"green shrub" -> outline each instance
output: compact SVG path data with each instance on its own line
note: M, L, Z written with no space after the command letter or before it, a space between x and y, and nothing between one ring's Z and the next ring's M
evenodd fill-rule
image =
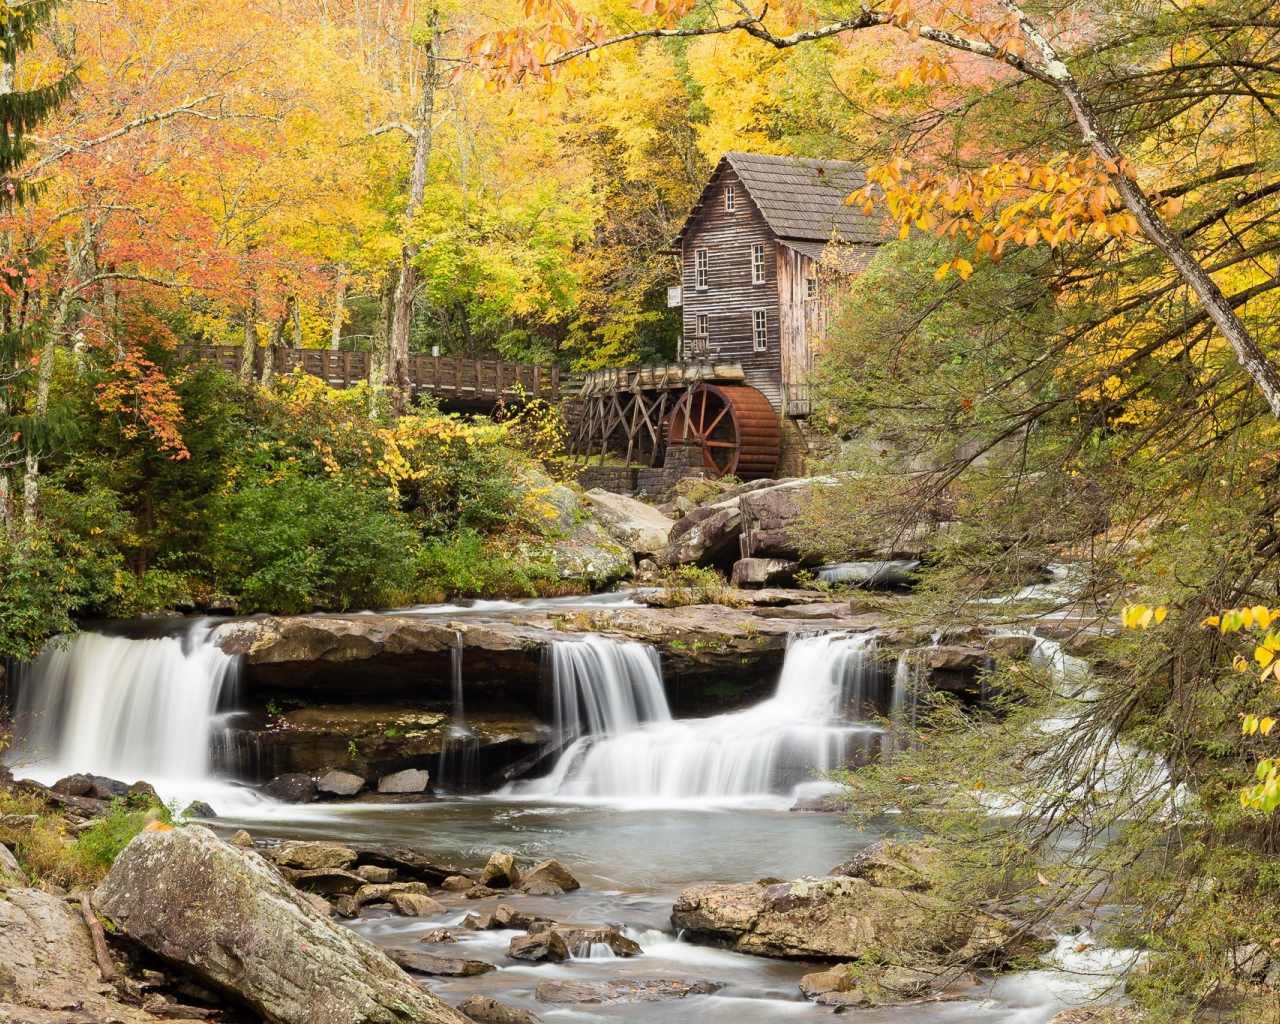
M417 552L416 567L419 593L424 600L439 600L449 597L481 597L485 598L547 596L568 591L541 547L495 541L473 530L464 529L448 536L428 539Z
M277 476L250 482L222 497L216 510L217 526L210 556L219 588L240 595L244 610L267 610L279 614L294 614L319 609L345 610L354 607L378 607L401 603L406 599L416 535L388 505L385 490L340 485L329 480L300 476Z

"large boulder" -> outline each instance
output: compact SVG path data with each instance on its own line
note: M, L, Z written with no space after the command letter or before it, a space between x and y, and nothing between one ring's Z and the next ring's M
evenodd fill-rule
M610 1002L653 1002L687 998L691 996L712 994L726 987L723 983L706 980L622 979L616 981L582 982L543 980L538 983L535 994L538 1001L557 1004L594 1004Z
M482 873L480 884L493 888L506 888L518 885L521 879L519 871L515 864L513 854L501 851L493 851Z
M294 841L281 844L267 853L281 867L303 870L326 868L351 869L357 862L357 854L349 847L337 843L321 842Z
M589 586L600 587L630 575L633 570L633 559L630 551L614 540L602 525L589 516L577 492L564 484L558 484L536 470L525 468L515 482L527 506L538 511L543 531L548 540L552 564L561 578L577 580Z
M800 566L798 562L783 559L763 558L743 558L734 563L732 574L732 584L738 587L763 587L767 585L781 585L793 581Z
M763 488L741 495L738 500L741 514L740 551L741 558L761 558L800 561L805 553L802 534L798 528L801 516L811 496L815 481L811 479L798 479L771 487Z
M423 989L372 944L321 915L256 853L224 843L203 827L141 832L122 852L94 896L95 906L125 935L208 986L228 993L274 1024L465 1024L466 1019ZM317 979L323 979L323 999L316 998Z
M411 793L421 793L426 790L429 780L429 774L426 770L416 769L407 769L379 778L376 790L380 793L406 794Z
M586 492L585 498L597 522L601 524L613 539L637 555L652 555L664 549L668 544L674 522L650 505L625 496L598 489Z
M688 563L707 565L734 560L734 548L737 543L741 524L740 499L734 499L727 503L699 507L672 526L669 545L655 555L655 561L662 566L671 566Z
M29 883L24 871L14 855L8 847L0 843L0 890L5 890L12 887L26 887Z
M530 1011L502 1003L490 997L477 994L471 996L456 1008L473 1021L478 1021L484 1024L540 1024L540 1019Z
M740 952L766 956L853 959L882 959L902 951L955 952L965 948L979 927L974 917L927 893L876 887L865 880L843 877L805 877L789 883L732 885L714 884L696 886L683 891L673 908L672 923L695 939L725 944Z

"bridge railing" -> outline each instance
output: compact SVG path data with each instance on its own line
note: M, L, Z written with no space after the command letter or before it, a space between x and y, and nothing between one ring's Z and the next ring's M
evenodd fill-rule
M495 360L472 360L450 357L411 356L408 367L409 382L414 389L447 400L472 402L529 400L536 398L556 401L561 395L560 368ZM304 349L279 348L274 351L273 371L279 374L287 374L299 369L323 380L332 387L342 390L370 377L370 358L368 353ZM191 360L213 362L229 372L240 373L243 351L240 346L182 346L179 351L182 356ZM254 375L261 375L266 349L255 352Z

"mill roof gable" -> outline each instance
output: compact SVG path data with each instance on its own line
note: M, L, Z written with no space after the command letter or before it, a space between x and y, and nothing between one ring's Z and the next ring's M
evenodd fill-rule
M866 185L865 168L849 161L819 160L750 153L729 152L724 154L676 238L678 246L698 220L706 204L710 202L726 167L732 169L773 233L780 239L827 243L837 235L842 242L873 244L884 240L883 226L862 213L859 207L846 204L847 196Z

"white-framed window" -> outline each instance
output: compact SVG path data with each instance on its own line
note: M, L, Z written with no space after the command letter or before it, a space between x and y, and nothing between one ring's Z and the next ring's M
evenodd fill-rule
M732 213L736 212L736 187L732 184L727 184L724 191L725 209L725 213Z
M808 299L815 299L818 295L818 283L816 278L812 277L806 279L805 290L805 297Z
M694 328L693 351L697 354L705 354L709 347L709 314L699 313L694 316Z
M708 274L709 263L708 250L704 248L695 250L695 284L697 289L706 289L708 286L709 272Z
M753 310L753 349L759 353L767 350L768 335L767 318L767 312L762 309Z
M762 244L757 244L752 246L752 282L757 285L765 283L765 246Z

